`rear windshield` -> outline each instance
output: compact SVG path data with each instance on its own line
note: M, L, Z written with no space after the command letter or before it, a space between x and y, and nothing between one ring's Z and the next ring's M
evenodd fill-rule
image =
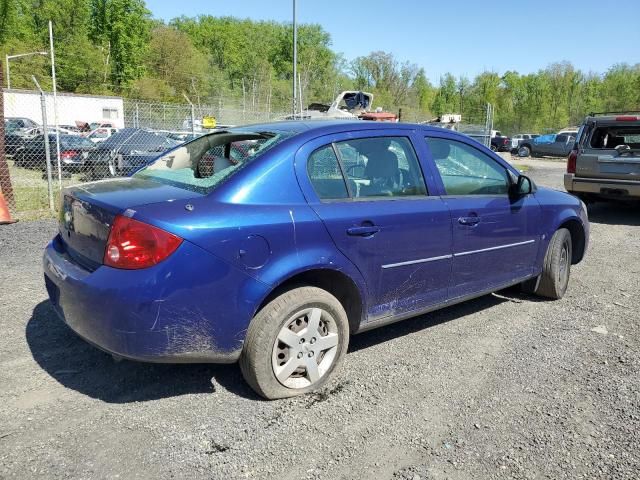
M590 144L591 148L602 149L613 149L621 145L626 145L634 149L640 149L640 125L634 125L632 126L607 126L597 127L592 134Z
M242 130L229 130L200 137L177 148L161 156L153 163L134 174L135 177L150 178L157 181L201 193L208 193L223 183L245 166L271 148L286 139L291 134L280 132L254 132Z
M78 136L68 135L69 136L60 137L60 142L69 147L84 148L95 148L95 144L88 139L83 137Z

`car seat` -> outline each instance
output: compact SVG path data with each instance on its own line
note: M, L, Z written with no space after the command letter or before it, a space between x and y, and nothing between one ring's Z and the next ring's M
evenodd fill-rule
M370 181L369 185L362 186L361 191L361 196L391 196L402 190L403 181L401 172L399 168L399 161L397 155L388 149L388 143L381 143L380 148L371 149L368 153L368 161L364 173L366 178Z

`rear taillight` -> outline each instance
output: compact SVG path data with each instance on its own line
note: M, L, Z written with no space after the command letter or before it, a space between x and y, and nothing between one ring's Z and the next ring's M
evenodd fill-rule
M69 150L67 151L61 151L60 154L61 159L70 159L78 155L78 153L77 151Z
M616 119L616 121L636 121L640 118L636 116L617 116Z
M572 150L569 155L567 161L567 173L576 173L577 154L577 150Z
M138 269L150 267L164 260L176 250L182 242L181 238L156 227L118 214L115 218L111 228L104 255L103 263L108 266L123 269Z

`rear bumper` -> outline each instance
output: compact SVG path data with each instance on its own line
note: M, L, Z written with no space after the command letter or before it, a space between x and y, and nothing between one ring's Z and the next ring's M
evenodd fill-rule
M565 189L571 193L579 193L610 198L627 198L640 199L640 181L634 181L607 179L589 178L576 177L575 174L565 173L564 180Z
M170 363L231 363L239 359L246 330L253 315L252 298L240 298L242 294L262 298L267 287L194 245L185 241L172 256L154 267L135 271L120 270L102 266L93 271L84 270L65 253L61 240L57 236L45 249L43 260L45 282L52 305L59 316L73 331L90 343L111 354L138 361Z

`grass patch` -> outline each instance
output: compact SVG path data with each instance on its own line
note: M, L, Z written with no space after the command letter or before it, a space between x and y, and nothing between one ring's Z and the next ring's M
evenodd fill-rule
M29 169L16 167L10 159L8 159L9 169L14 194L15 206L13 213L16 218L23 220L29 220L55 217L56 212L52 212L49 208L49 195L46 175L40 169ZM59 189L59 185L56 171L53 176L53 187L54 208L58 209L60 196ZM80 175L74 175L70 178L63 179L63 187L75 183L80 183Z
M531 169L532 168L528 165L514 164L511 164L522 173L525 173Z

